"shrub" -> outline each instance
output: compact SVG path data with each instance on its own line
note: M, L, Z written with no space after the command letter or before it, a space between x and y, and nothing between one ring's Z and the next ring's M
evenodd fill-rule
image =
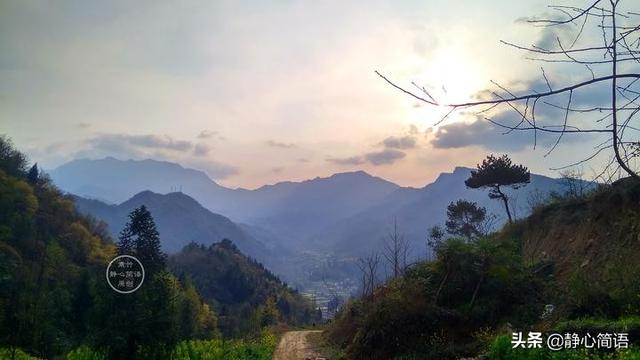
M104 360L106 359L105 355L101 353L86 346L82 346L72 351L67 354L67 360Z
M12 355L14 360L38 360L38 358L30 355L19 349L15 348L0 348L0 359L12 359Z
M219 339L209 340L191 340L178 343L171 357L174 360L193 360L197 359L210 360L271 360L277 341L276 336L270 332L264 332L260 338L252 340L235 340L227 341Z

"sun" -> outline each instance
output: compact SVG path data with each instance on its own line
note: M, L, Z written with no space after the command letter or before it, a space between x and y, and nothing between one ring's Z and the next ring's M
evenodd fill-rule
M486 79L482 77L483 72L480 66L469 53L462 48L452 46L440 49L425 61L425 69L417 77L415 82L418 86L423 86L436 101L441 104L459 103L471 100L476 93L486 87ZM448 112L449 108L442 106L438 107L421 104L416 104L411 111L410 121L415 121L431 127ZM451 114L447 121L464 121L464 117L459 114Z
M448 49L435 55L430 67L427 71L427 76L434 80L434 85L439 87L440 97L439 102L444 102L448 103L465 101L470 99L481 87L481 81L479 76L480 70L471 57L463 51L456 49Z

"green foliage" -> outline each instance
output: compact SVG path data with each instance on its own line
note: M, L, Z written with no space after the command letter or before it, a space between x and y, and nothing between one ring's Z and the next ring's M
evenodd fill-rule
M259 263L245 256L228 239L208 247L195 244L188 245L179 253L169 257L169 265L173 272L190 280L206 302L216 309L219 314L220 330L225 337L236 337L259 332L262 327L280 322L300 325L317 321L310 304L299 294L289 288Z
M179 360L246 360L271 360L276 346L276 336L266 330L258 339L250 340L238 340L226 341L221 339L211 340L194 340L184 341L178 344L172 354L170 359Z
M447 208L447 220L445 225L448 233L455 236L460 236L468 240L471 240L483 235L483 223L486 217L486 210L484 207L480 207L474 202L463 200L458 200L458 201L450 203Z
M402 277L392 281L377 289L372 297L351 302L343 308L327 331L329 339L340 347L346 349L352 358L386 359L396 356L427 358L442 359L473 355L482 349L486 341L476 333L479 328L494 328L507 320L518 326L536 321L543 308L543 275L524 265L519 253L519 249L513 241L499 241L484 238L471 242L455 239L450 239L442 243L438 250L434 261L417 263Z
M36 176L32 166L31 179L26 171L26 158L13 148L6 138L0 138L0 290L0 344L11 347L18 347L41 357L50 357L64 352L86 338L86 311L92 301L87 302L86 285L102 275L101 270L106 260L114 254L114 246L108 239L100 237L100 229L96 222L78 215L71 200L61 194L46 177Z
M525 166L513 164L511 160L506 154L498 158L491 153L482 163L477 166L477 170L472 170L471 175L465 182L466 186L473 189L482 188L490 188L489 197L493 199L500 199L503 201L508 218L510 223L513 220L509 209L508 198L502 191L501 187L506 186L516 189L530 183L530 172Z
M152 216L144 204L138 208L134 209L129 215L129 220L125 225L119 236L118 248L119 254L126 254L136 256L145 266L146 273L152 276L158 271L162 271L165 267L166 256L161 250L160 236L158 232Z
M145 354L154 357L170 354L176 342L183 339L209 339L217 336L217 316L208 305L204 304L193 286L179 281L163 269L163 255L159 251L159 238L151 216L145 209L138 209L132 218L136 225L128 228L136 254L158 270L149 275L142 288L132 296L123 296L112 291L104 280L105 265L116 255L116 248L107 233L105 224L78 214L71 198L64 195L33 165L28 172L26 158L14 148L6 138L0 136L0 345L5 347L0 358L5 358L6 349L22 349L41 358L50 358L69 352L71 358L102 358L102 353L111 358L129 358L146 346ZM105 350L97 353L81 344L93 344L95 349Z
M472 170L470 178L465 181L465 185L471 188L476 188L487 187L491 188L493 197L499 197L499 186L509 186L513 188L518 188L530 182L530 172L525 166L513 164L511 160L506 154L500 157L497 157L491 154L478 165L476 170Z
M0 348L0 359L26 360L38 360L38 358L30 355L19 349L15 348Z
M202 303L195 290L190 284L182 285L177 278L164 270L150 277L138 291L124 296L114 292L105 285L98 290L99 298L92 314L91 341L94 347L114 359L135 357L143 359L166 358L173 350L176 343L184 339L209 339L217 336L217 317L206 304Z
M66 359L69 360L106 360L106 356L102 353L91 348L87 346L82 346L73 350L67 354Z
M26 176L27 160L26 156L17 150L15 148L10 139L4 135L0 135L0 169L10 176L18 178L23 178Z

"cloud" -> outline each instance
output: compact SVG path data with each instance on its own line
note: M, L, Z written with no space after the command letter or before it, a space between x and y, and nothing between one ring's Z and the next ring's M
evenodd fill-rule
M213 137L218 135L218 132L216 131L202 130L197 137L199 139L209 139Z
M85 129L90 127L90 124L85 122L80 122L75 125L76 128L81 129Z
M412 136L407 136L397 137L393 136L386 138L382 143L386 148L391 149L410 149L416 147L416 139Z
M403 152L398 150L392 149L386 149L381 151L368 153L364 156L367 161L376 166L381 165L391 164L400 159L404 158L407 155Z
M352 156L354 157L340 158L327 158L326 161L339 165L359 165L365 163L364 157L360 156Z
M193 155L196 156L200 157L208 155L211 149L207 144L201 143L197 143L199 144L196 144L193 150Z
M550 50L554 50L559 49L558 38L562 41L570 35L575 35L575 29L568 24L558 24L555 26L551 26L541 27L539 36L534 45L539 48ZM521 17L515 20L515 23L524 24L531 26L535 26L534 23L541 20L564 21L568 18L558 13L551 14L547 13L540 16L525 17Z
M442 126L435 131L434 136L431 141L433 147L440 149L460 148L479 145L491 150L502 151L517 151L521 150L532 143L532 134L525 134L521 131L517 131L511 134L503 135L504 129L499 128L486 120L477 119L471 123L467 123L457 122Z
M521 151L528 147L532 148L534 144L534 132L530 130L516 130L508 133L508 129L498 126L483 118L477 117L472 123L457 122L442 126L434 132L431 142L434 148L442 149L459 148L470 146L481 146L488 150L499 151ZM507 126L516 126L521 120L521 116L512 111L504 111L491 117L494 122ZM535 140L537 146L548 147L552 146L558 138L559 134L538 131ZM586 133L566 133L562 139L562 143L576 142L580 139L588 140L597 135ZM542 116L542 111L539 118L537 115L537 126L543 126L549 123L549 117ZM548 113L554 111L549 109Z
M287 149L296 147L296 145L292 143L288 143L280 142L272 140L269 140L265 142L267 146L277 148Z
M473 121L467 122L454 122L438 127L430 134L425 134L434 148L442 149L459 148L470 146L481 146L488 150L501 151L520 151L528 147L532 148L534 144L534 130L515 130L510 132L507 128L497 125L485 119L485 115L496 123L508 127L531 128L527 122L522 123L522 115L505 104L491 112L479 115L470 112L462 113ZM569 92L548 96L538 101L535 108L536 124L539 128L561 129L564 123L565 113ZM607 106L610 99L610 85L606 83L589 85L578 89L572 93L571 109L587 109ZM508 82L505 87L511 92L517 95L549 91L549 86L541 75L535 78ZM606 123L595 121L607 114L598 112L592 114L571 112L566 123L569 128L591 129L604 128ZM546 72L547 76L553 89L583 81L588 74ZM538 131L536 135L535 145L545 147L553 146L560 134ZM560 143L574 142L580 140L589 141L598 135L593 133L566 133ZM487 90L482 90L475 94L476 99L496 98ZM524 101L513 105L524 111ZM527 117L531 119L532 101L527 110Z
M326 161L339 165L361 165L365 163L369 163L375 166L386 165L392 164L392 163L405 157L407 153L394 149L383 149L385 150L370 152L360 156L356 156L344 158L327 158Z
M189 151L193 148L193 144L191 142L184 140L177 140L169 136L149 135L110 134L102 134L92 139L91 142L94 147L104 150L120 150L123 148L130 147L161 150L168 150L180 152L185 152Z
M331 157L326 159L326 161L339 165L347 166L360 165L367 163L376 166L391 164L400 159L406 157L406 153L399 150L406 150L415 148L417 145L417 141L414 134L418 132L417 126L413 125L408 129L411 135L401 136L389 136L375 146L381 147L383 150L368 152L362 155L340 158Z

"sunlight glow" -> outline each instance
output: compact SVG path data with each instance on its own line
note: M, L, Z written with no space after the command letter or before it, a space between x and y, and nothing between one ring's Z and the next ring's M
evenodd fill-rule
M427 63L427 67L415 82L424 88L441 104L470 101L473 95L487 86L488 79L484 78L482 70L469 54L459 47L448 47L437 51ZM428 127L432 126L450 110L445 107L437 107L426 105L414 106L410 112L410 121L418 122ZM463 116L452 113L447 122L464 120Z

